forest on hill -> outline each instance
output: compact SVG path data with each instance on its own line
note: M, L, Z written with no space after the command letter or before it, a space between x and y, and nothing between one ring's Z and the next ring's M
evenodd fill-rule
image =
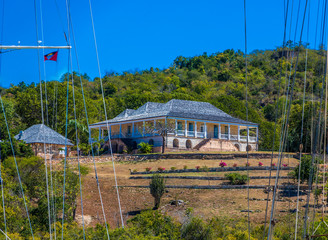
M201 101L209 102L232 116L246 120L245 56L243 52L230 49L209 55L205 53L199 56L189 57L178 56L168 69L151 68L143 71L118 73L112 72L107 72L102 79L108 118L114 117L127 108L136 109L148 101L159 102L166 102L173 98L177 99ZM297 151L300 143L301 121L305 72L306 76L305 94L304 151L310 151L311 145L311 131L318 121L318 116L323 77L325 73L325 50L306 50L305 46L298 47L289 42L287 48L279 47L273 50L260 50L254 51L247 56L248 62L248 120L259 124L259 149L264 150L271 150L276 119L278 124L276 129L275 150L278 150L281 125L285 116L286 96L290 92L295 74L295 82L289 124L289 133L286 151ZM0 89L11 132L15 134L34 124L41 123L42 116L41 112L40 83L27 84L22 82L7 89ZM46 124L64 135L65 133L67 93L68 95L68 121L74 119L73 96L73 87L70 74L66 73L60 79L42 83L43 106ZM77 119L81 125L87 126L82 90L83 89L90 124L105 119L103 106L102 91L99 78L92 79L86 74L81 74L73 73ZM0 120L0 139L9 139L4 118L1 109ZM296 74L294 73L297 57L299 57ZM87 134L82 140L87 141ZM276 118L276 105L278 109ZM74 134L70 137L74 140Z

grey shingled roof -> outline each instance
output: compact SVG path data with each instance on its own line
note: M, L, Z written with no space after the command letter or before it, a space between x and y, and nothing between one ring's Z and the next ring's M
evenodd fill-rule
M38 124L32 126L24 131L20 132L19 134L15 136L15 139L23 141L29 144L32 143L44 143L48 144L65 145L66 141L66 145L70 146L74 146L73 145L69 139L66 140L66 138L60 134L43 124Z
M161 117L172 117L189 119L215 121L231 123L235 123L253 125L258 125L254 123L235 118L226 113L207 102L203 102L173 99L166 103L162 103L148 102L136 110L128 109L125 110L120 114L116 117L108 121L108 123L116 123L120 122L138 120L150 118ZM95 126L107 123L104 121L89 125L91 126Z

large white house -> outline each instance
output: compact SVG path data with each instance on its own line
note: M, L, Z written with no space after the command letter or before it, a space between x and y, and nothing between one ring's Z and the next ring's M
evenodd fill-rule
M148 102L136 110L130 109L126 109L116 117L110 120L89 125L89 129L97 129L99 132L99 139L103 139L108 143L108 128L114 152L122 152L125 147L136 149L140 142L147 142L154 146L154 151L160 151L163 144L163 135L165 134L160 135L156 128L165 126L167 132L164 137L164 144L166 149L173 150L223 151L246 151L246 147L249 151L254 151L258 149L258 124L235 118L226 113L209 103L205 102L190 101L173 99L166 103L162 103ZM148 130L153 128L153 132Z

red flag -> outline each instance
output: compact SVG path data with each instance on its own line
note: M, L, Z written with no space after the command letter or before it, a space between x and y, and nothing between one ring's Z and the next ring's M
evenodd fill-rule
M57 61L58 51L54 51L56 52L52 52L48 54L44 55L44 61L50 60L55 61Z

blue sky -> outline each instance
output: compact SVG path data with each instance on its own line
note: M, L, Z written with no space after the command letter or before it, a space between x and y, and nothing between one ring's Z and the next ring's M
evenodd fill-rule
M102 74L112 70L118 72L126 70L145 69L152 67L164 68L169 66L178 55L191 56L199 55L205 52L209 54L231 48L244 50L244 35L243 0L222 1L218 0L189 1L183 0L150 1L146 0L136 1L122 0L118 1L98 0L92 0L93 10L100 61ZM249 52L255 49L272 49L282 44L283 34L284 0L266 1L247 0L248 47ZM3 45L17 44L19 40L21 45L35 45L36 41L34 13L34 1L13 0L1 0L1 6L4 1L4 20L0 27L3 25ZM82 73L86 73L92 78L97 77L98 73L88 0L71 0L71 12L77 44L75 48L78 53ZM1 63L0 85L4 87L24 81L28 83L39 82L37 50L21 50L2 54ZM63 31L67 31L67 26L65 0L49 0L42 2L44 45L66 45ZM46 76L42 73L42 79L52 80L58 78L67 71L68 62L67 50L60 50L57 63L49 61L45 62L46 70ZM311 1L311 17L310 42L314 44L314 36L317 5L319 0ZM38 19L39 39L41 39L41 25L40 10L38 5ZM293 25L296 23L297 2L295 0ZM299 25L303 15L302 11L299 20ZM74 58L74 70L76 70L76 62ZM302 7L306 0L301 0ZM46 49L45 54L52 51ZM43 53L41 49L41 62Z

